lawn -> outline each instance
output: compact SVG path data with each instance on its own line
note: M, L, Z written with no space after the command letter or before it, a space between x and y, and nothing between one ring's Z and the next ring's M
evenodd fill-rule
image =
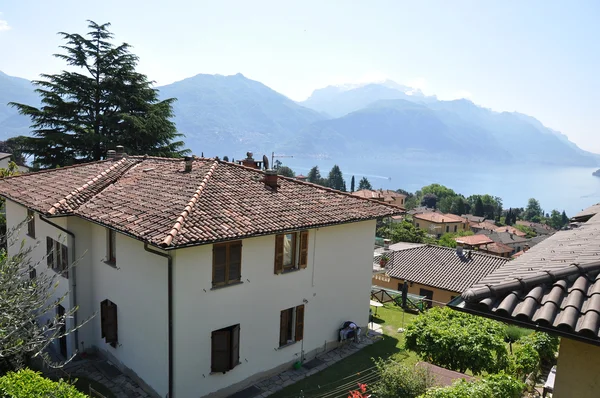
M349 389L355 389L357 382L371 382L377 377L373 369L374 363L372 358L391 358L412 365L418 361L415 353L404 349L404 335L397 332L398 328L408 325L417 316L409 313L405 313L396 306L387 304L383 307L378 308L377 314L374 318L374 322L381 325L385 334L381 340L340 361L320 372L285 388L272 395L273 398L319 397L328 398L347 397Z

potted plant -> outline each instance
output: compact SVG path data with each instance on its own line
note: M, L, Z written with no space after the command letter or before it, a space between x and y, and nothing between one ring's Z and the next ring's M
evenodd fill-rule
M379 263L381 267L385 267L387 264L389 260L389 257L387 255L383 255L380 259Z

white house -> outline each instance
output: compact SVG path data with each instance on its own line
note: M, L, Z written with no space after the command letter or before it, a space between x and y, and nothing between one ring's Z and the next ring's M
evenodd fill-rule
M62 278L57 294L68 293L65 310L78 306L73 325L95 314L93 320L55 346L66 355L83 350L97 351L158 396L180 397L224 396L248 386L261 377L336 346L339 326L348 319L365 326L368 321L371 271L362 265L371 261L376 218L398 214L398 208L249 167L206 158L180 160L120 155L113 159L1 179L0 194L6 198L7 222L9 228L31 218L21 235L27 245L36 245L31 255L42 262L36 272L60 272L74 264ZM8 251L14 255L20 243L19 239Z
M12 154L10 153L6 153L0 152L0 168L8 169ZM26 166L22 165L18 165L18 171L22 173L28 172L29 170L30 169Z

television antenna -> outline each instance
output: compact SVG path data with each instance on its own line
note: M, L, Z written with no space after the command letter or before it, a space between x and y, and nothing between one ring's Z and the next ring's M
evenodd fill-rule
M272 152L271 160L271 164L273 167L274 163L274 159L277 158L293 158L293 156L291 155L275 155L275 152Z

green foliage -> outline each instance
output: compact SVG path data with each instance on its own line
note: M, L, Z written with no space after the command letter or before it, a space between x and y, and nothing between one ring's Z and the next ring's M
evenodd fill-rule
M9 153L11 154L11 160L17 164L24 165L26 160L23 151L24 147L24 143L27 139L27 137L21 136L9 138L5 141L0 141L0 152Z
M342 172L338 165L334 165L330 171L328 177L327 181L330 188L335 189L341 191L346 191L345 181L344 181Z
M402 363L391 360L378 359L376 363L379 380L371 386L371 390L376 397L381 398L395 398L399 397L410 398L414 398L426 392L427 389L433 385L434 381L433 377L427 369L423 367L408 366Z
M421 201L421 205L430 208L436 208L438 199L436 195L431 193L427 193L422 197Z
M222 160L226 162L229 162L229 159L227 155L226 155L224 156L223 156Z
M437 243L438 245L453 248L455 248L457 245L455 238L463 236L471 236L475 234L471 231L460 231L462 232L454 233L446 233L441 236Z
M293 178L297 175L295 173L290 167L286 166L280 166L277 170L277 174L280 175Z
M503 373L489 375L479 380L468 382L463 379L454 382L451 386L434 388L428 390L425 394L418 398L520 398L525 387L523 383L511 376Z
M529 198L528 203L523 215L523 218L528 221L539 222L543 216L543 212L540 205L539 201L534 198Z
M553 228L558 230L562 228L569 223L569 220L564 210L561 214L558 210L554 209L551 213L549 219L547 220L547 224L551 226Z
M173 140L180 137L172 120L174 98L159 101L158 92L145 75L136 71L138 58L130 52L130 46L125 43L115 46L111 41L113 34L108 30L110 23L100 25L89 20L89 32L85 36L63 32L59 33L66 42L61 48L65 53L54 55L65 62L69 68L56 75L42 74L42 79L33 82L43 104L40 108L20 103L10 103L22 114L31 118L34 137L25 139L23 152L34 156L37 163L45 167L67 166L76 163L99 160L106 156L106 151L122 144L128 154L145 154L170 157L180 156L189 152L183 149L183 142Z
M536 231L532 228L528 226L518 224L514 224L513 227L522 232L526 234L526 238L531 238L537 236L537 235Z
M8 398L37 398L41 397L64 398L85 398L88 396L78 391L73 385L61 380L56 382L43 377L40 373L27 369L23 369L17 372L10 372L0 378L0 391L2 396Z
M528 344L532 346L539 355L541 362L553 362L555 359L555 355L558 351L559 343L559 337L542 332L535 332L531 334L522 338L520 342L522 344Z
M359 182L358 190L372 190L373 188L371 184L367 178L363 176Z
M351 185L350 192L354 192L355 190L355 176L353 175L351 179Z
M318 166L314 166L309 172L307 176L307 181L316 184L324 186L327 186L328 184L327 180L323 178L322 177L319 170Z
M529 374L538 370L540 363L540 357L538 353L531 344L523 344L518 346L517 346L511 359L510 369L512 374L522 380L524 380Z
M391 239L393 243L401 242L424 243L435 243L435 241L429 238L424 230L416 227L411 223L405 220L401 221L403 222L397 223L396 222L380 227L377 231L377 235L387 239Z
M414 351L423 359L434 364L453 370L464 372L469 368L475 375L484 372L495 372L506 368L508 361L507 351L504 341L504 326L498 322L445 308L433 308L422 314L406 329L406 348Z
M508 325L505 330L505 342L509 343L510 351L512 355L512 344L519 340L523 337L532 333L532 331L528 329L521 328L513 325Z

